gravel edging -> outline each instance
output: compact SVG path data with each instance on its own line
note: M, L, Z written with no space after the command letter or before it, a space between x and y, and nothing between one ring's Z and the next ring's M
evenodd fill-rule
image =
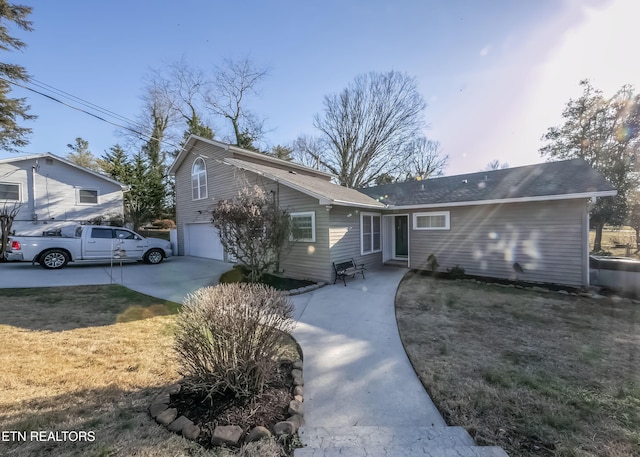
M309 285L304 287L281 292L285 295L291 295L289 296L297 295L313 291L318 289L324 286L328 283L321 281L314 284Z

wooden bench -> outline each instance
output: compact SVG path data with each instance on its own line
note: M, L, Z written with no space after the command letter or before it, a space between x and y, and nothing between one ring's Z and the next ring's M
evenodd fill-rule
M365 279L364 270L364 264L356 264L353 258L349 260L337 263L333 261L333 265L335 273L334 285L338 279L342 279L346 288L346 277L352 278L356 276L357 273L362 274L363 279Z

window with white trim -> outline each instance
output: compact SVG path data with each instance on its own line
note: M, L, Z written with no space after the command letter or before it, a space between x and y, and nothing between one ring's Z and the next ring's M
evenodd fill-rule
M207 199L207 185L206 166L204 160L200 157L195 160L193 164L191 177L192 183L192 199L194 200Z
M441 211L439 212L429 212L413 213L413 226L414 230L450 230L450 211Z
M78 204L83 205L93 205L98 204L98 190L92 189L78 189L77 200Z
M290 213L291 223L292 221L292 238L297 241L308 242L315 242L315 211L309 212L300 212Z
M12 183L0 183L0 200L20 201L20 185Z
M377 213L361 213L360 219L361 235L361 254L363 255L382 251L381 250L381 215Z

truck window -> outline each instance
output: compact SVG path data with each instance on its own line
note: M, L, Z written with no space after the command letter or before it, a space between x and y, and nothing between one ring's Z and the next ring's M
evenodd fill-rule
M91 238L109 239L113 238L113 231L112 229L102 228L92 228L91 234Z
M83 229L83 228L84 227L80 226L76 228L75 233L75 237L81 237Z
M135 239L135 234L127 230L115 229L115 238L122 239Z

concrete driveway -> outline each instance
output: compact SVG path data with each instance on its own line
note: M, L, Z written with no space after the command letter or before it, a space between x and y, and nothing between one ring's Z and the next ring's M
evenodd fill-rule
M108 284L121 284L136 291L149 295L181 303L185 296L199 288L211 284L217 280L221 274L232 268L233 264L220 261L195 257L174 256L157 265L149 265L142 263L115 264L112 268L109 264L70 264L61 270L46 270L38 265L34 266L27 262L16 262L0 263L0 288L19 288Z

